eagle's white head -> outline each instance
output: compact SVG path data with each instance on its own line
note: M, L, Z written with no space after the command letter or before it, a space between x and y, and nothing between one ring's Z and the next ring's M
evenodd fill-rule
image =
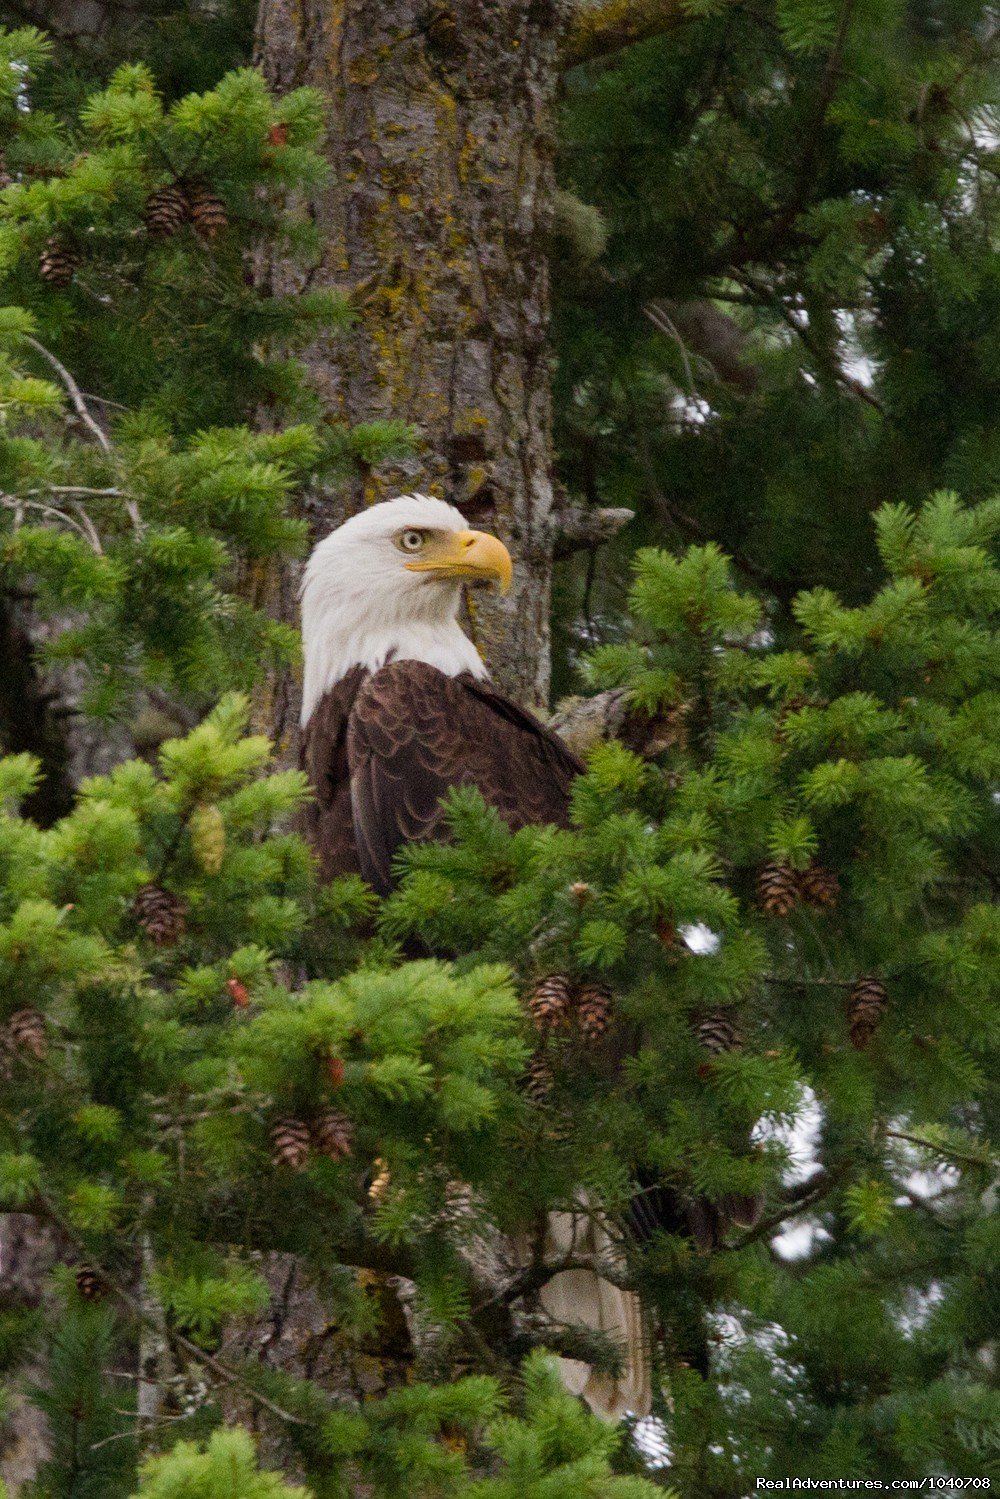
M508 551L496 537L469 529L459 511L443 501L415 493L374 505L350 518L316 545L306 565L302 588L302 624L304 655L302 722L305 726L324 693L358 664L373 672L391 659L421 660L452 676L466 671L481 679L488 675L476 649L457 622L463 581L496 581L505 591L511 581L512 565Z

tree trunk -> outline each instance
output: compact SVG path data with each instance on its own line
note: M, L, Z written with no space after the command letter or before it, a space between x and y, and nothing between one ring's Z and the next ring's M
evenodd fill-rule
M258 56L270 84L280 93L306 83L320 89L326 101L331 178L312 204L325 249L312 283L337 284L352 294L358 320L350 334L316 344L306 360L332 420L353 424L376 420L403 420L418 429L418 449L412 458L370 469L340 492L317 499L312 519L320 535L364 504L414 489L429 492L457 504L473 526L499 531L515 557L515 580L508 598L483 600L476 608L475 631L497 683L526 705L546 706L549 680L549 612L554 523L551 463L548 241L553 203L553 111L563 0L261 0ZM276 293L293 293L304 278L283 260L264 268Z
M25 1307L35 1307L42 1301L47 1279L59 1255L59 1245L49 1225L29 1215L19 1213L0 1215L0 1311L10 1311ZM35 1478L38 1468L50 1454L47 1424L43 1414L23 1393L22 1385L44 1379L44 1357L34 1355L27 1365L18 1369L10 1383L11 1401L0 1435L0 1483L6 1484L13 1499Z

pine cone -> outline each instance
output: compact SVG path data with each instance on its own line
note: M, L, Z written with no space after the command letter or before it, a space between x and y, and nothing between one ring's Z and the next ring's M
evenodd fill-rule
M613 994L608 986L598 981L588 981L579 990L576 1003L576 1017L580 1033L587 1041L596 1041L606 1032L612 1022L613 1002Z
M12 1014L8 1022L7 1035L10 1043L15 1051L29 1054L37 1060L43 1060L48 1050L48 1041L43 1015L35 1008L23 1008Z
M712 1055L720 1055L740 1048L743 1043L742 1031L738 1019L732 1010L724 1008L716 1008L701 1015L694 1026L695 1035L700 1046Z
M217 875L221 869L226 849L226 833L223 817L218 807L213 804L203 803L196 806L191 814L188 825L191 839L192 851L197 862L206 874Z
M106 1288L99 1274L89 1264L83 1264L76 1269L75 1276L76 1289L82 1298L88 1301L93 1301L99 1299L104 1295Z
M542 1032L551 1031L566 1025L568 1021L572 999L570 980L564 974L552 974L537 981L528 999L528 1007L537 1030Z
M226 988L234 1007L241 1009L249 1008L250 1003L250 994L246 985L236 977L230 977L226 982Z
M860 978L850 992L847 1005L850 1044L859 1051L866 1049L879 1026L888 1004L888 994L885 984L878 978L870 975Z
M65 287L69 285L79 264L79 256L56 239L50 239L39 259L39 274L44 281L55 287Z
M132 902L132 913L139 925L157 947L174 946L184 934L186 927L186 903L182 898L154 883L148 883L140 888Z
M178 183L171 183L154 190L146 200L144 217L146 227L150 235L157 238L166 238L175 234L188 218L190 207L185 190Z
M192 188L189 194L190 216L195 229L202 238L212 241L228 224L228 218L224 202L206 186L200 185Z
M354 1129L353 1124L348 1116L333 1108L325 1110L315 1121L313 1128L313 1139L318 1150L336 1162L352 1155Z
M293 1171L298 1171L304 1166L311 1149L310 1132L306 1124L300 1120L292 1117L286 1117L276 1121L271 1130L272 1165L285 1167Z
M795 872L787 866L772 863L763 867L758 875L756 888L758 903L768 915L783 917L787 916L795 906L798 896L798 882Z
M819 865L813 865L799 875L799 895L807 904L820 909L832 909L837 905L840 889L840 881L836 872Z
M524 1084L524 1092L529 1101L538 1107L544 1106L550 1098L553 1086L553 1077L550 1065L543 1056L536 1054L529 1065Z

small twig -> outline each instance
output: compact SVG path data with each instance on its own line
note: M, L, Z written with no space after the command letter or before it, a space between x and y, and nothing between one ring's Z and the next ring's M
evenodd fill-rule
M809 1211L827 1196L846 1174L848 1169L846 1164L834 1170L820 1172L799 1187L801 1194L795 1202L785 1204L782 1210L760 1221L754 1228L733 1244L723 1246L724 1250L737 1251L763 1238L769 1237L773 1231L790 1219Z
M995 1169L998 1163L991 1157L977 1157L950 1146L904 1131L886 1129L884 1134L888 1137L908 1142L932 1153L956 1160L983 1170Z
M243 1389L253 1401L287 1424L304 1425L308 1423L284 1409L268 1397L257 1390L251 1382L210 1354L175 1329L167 1329L166 1335L170 1341L214 1374L220 1382ZM124 1305L138 1322L162 1332L154 1317L144 1310L122 1283L90 1254L87 1260L102 1281ZM46 1216L59 1228L81 1253L87 1253L86 1248L44 1194L38 1193L38 1199L44 1206Z
M25 342L44 358L56 372L67 391L74 409L81 421L91 433L104 453L110 457L113 453L113 447L107 435L89 411L81 391L70 373L58 358L35 338L29 335L24 335ZM134 501L126 499L125 508L135 530L140 533L143 529L140 513Z
M152 1115L152 1121L158 1128L181 1128L185 1126L224 1115L233 1115L260 1112L264 1107L263 1103L245 1102L226 1106L218 1106L183 1115L173 1115L166 1113L156 1113Z
M811 986L838 988L850 990L855 986L856 980L846 980L818 977L764 975L763 982L771 985L789 987L813 987Z
M24 335L24 341L43 357L56 372L67 391L73 406L84 425L89 429L103 451L110 455L112 451L112 446L107 436L91 414L73 377L60 360L35 338L29 335Z
M124 492L115 487L103 488L76 485L66 486L47 485L44 490L49 493L62 495L125 498ZM30 490L31 494L43 492L39 490Z
M0 504L15 512L17 527L21 524L24 507L39 511L66 524L76 531L95 551L98 555L104 555L99 536L89 517L82 512L80 521L75 520L72 516L59 508L18 496L1 495Z
M688 398L695 400L704 400L697 388L691 363L687 348L675 325L659 302L649 302L643 308L643 312L648 321L661 333L671 338L678 347L680 354L688 387Z
M90 540L93 547L98 554L103 553L99 535L90 517L82 504L78 501L73 501L73 508L79 518L81 524Z
M130 1430L124 1430L112 1434L91 1444L88 1450L95 1451L112 1443L123 1440L138 1441L137 1432ZM153 1430L157 1430L179 1422L191 1421L192 1416L186 1412L173 1415L161 1416L155 1422L149 1423L145 1429L146 1433ZM114 1413L124 1416L132 1416L134 1412L119 1408L114 1408Z

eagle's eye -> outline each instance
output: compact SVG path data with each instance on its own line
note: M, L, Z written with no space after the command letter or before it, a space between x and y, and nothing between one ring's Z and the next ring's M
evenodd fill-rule
M401 550L411 553L417 552L424 547L427 537L427 532L415 529L406 529L400 533L396 539L396 544Z

